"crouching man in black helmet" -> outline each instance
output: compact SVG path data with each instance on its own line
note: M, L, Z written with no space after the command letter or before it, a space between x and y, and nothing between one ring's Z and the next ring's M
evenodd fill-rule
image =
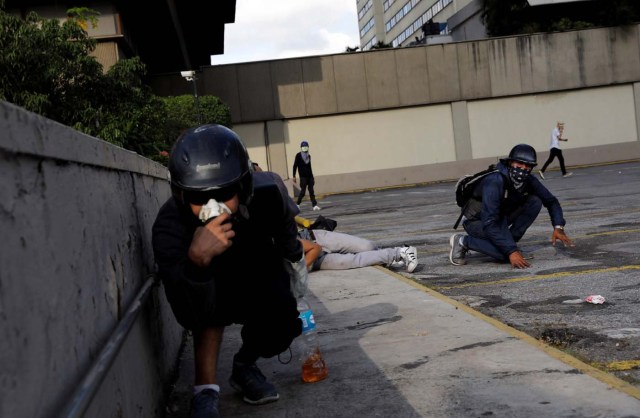
M256 365L257 358L272 357L286 350L302 330L295 296L292 291L287 263L306 275L302 246L297 238L297 228L294 218L298 211L278 176L269 172L253 172L246 149L237 135L231 130L219 125L204 125L184 132L177 140L170 155L169 168L170 182L173 196L162 206L153 225L152 238L155 258L168 300L178 322L193 332L195 355L195 382L191 408L191 417L218 417L219 388L216 372L219 351L225 326L234 323L244 324L241 331L242 345L234 357L230 385L243 393L245 401L252 404L261 404L278 400L279 395L274 386L268 382Z
M450 239L450 262L455 265L466 264L465 256L470 249L490 256L500 261L509 261L513 268L526 268L530 266L517 245L519 241L538 216L543 205L548 209L553 229L551 241L554 246L558 239L568 246L574 246L564 230L565 222L562 209L556 197L536 178L530 175L533 167L537 165L535 150L530 145L520 144L514 147L507 158L501 159L497 166L498 171L483 178L473 191L473 196L465 210L463 225L468 235L454 234Z

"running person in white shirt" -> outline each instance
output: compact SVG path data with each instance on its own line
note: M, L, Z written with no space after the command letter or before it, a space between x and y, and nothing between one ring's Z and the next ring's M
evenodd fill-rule
M559 144L560 141L568 141L568 139L561 137L564 129L564 123L559 121L558 120L556 127L552 130L550 144L550 154L547 160L539 172L540 177L545 180L544 173L550 163L552 162L555 157L557 157L560 164L560 166L563 177L568 177L572 175L572 172L567 172L565 167L563 154Z

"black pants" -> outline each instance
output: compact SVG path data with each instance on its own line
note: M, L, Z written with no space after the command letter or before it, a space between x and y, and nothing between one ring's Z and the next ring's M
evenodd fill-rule
M313 177L300 177L300 192L298 196L297 204L300 205L305 195L307 187L308 187L310 199L313 206L317 206L317 201L315 197L314 187L315 181Z
M556 156L557 157L560 164L561 170L563 175L567 174L566 173L566 170L564 162L564 160L562 152L563 151L558 148L551 148L550 150L550 154L547 160L540 171L544 172L548 166L553 160Z

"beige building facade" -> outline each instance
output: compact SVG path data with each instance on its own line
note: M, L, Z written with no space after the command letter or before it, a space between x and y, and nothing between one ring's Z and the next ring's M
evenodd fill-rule
M449 180L481 168L507 154L513 145L525 142L535 147L542 162L547 155L551 130L558 119L565 121L565 135L571 139L563 147L568 165L589 164L640 158L639 134L640 84L640 31L638 26L540 34L453 43L207 67L202 69L197 89L204 94L215 94L231 106L234 128L248 145L251 157L263 167L279 173L286 181L291 175L293 161L302 140L310 141L317 193L330 193ZM189 94L189 86L178 75L154 78L154 89L161 95Z

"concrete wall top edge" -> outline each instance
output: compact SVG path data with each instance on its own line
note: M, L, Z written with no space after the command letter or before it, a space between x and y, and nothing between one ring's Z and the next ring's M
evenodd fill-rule
M637 33L639 24L622 27L606 27L561 32L537 33L505 37L459 41L441 45L429 45L301 57L214 66L202 70L216 74L241 71L270 63L272 85L258 91L272 91L273 100L247 92L236 98L240 80L229 78L223 87L214 83L207 85L203 94L219 95L223 100L231 98L233 122L237 124L294 117L307 117L417 105L427 105L450 101L495 98L612 85L640 81L640 59L627 59L639 50ZM373 68L380 63L388 64L388 69ZM614 57L605 63L600 59L604 55ZM392 73L392 59L396 60L396 72ZM299 79L300 67L303 77L297 86L294 80ZM276 73L296 69L291 75ZM264 119L269 112L275 115ZM561 51L564 61L557 56Z
M160 178L166 178L166 168L160 164L139 155L133 152L80 132L54 121L30 112L8 102L0 101L0 131L4 132L0 137L0 149L8 153L32 155L54 159L74 162L116 170L133 172ZM49 141L50 137L64 138L65 147L59 147L60 141Z

